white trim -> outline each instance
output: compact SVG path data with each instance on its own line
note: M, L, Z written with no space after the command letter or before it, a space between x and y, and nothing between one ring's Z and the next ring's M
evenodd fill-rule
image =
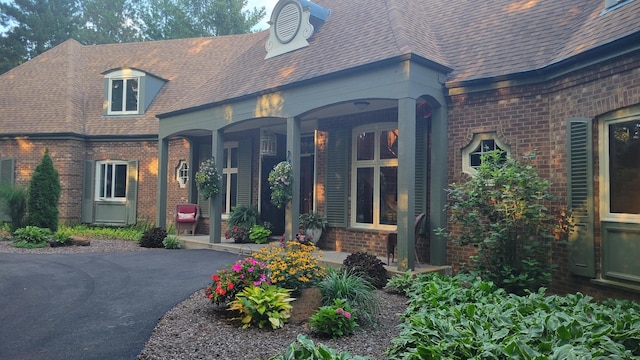
M227 158L223 159L223 163L222 176L227 178L227 182L225 191L226 195L224 201L227 212L226 212L221 215L228 217L231 211L231 200L230 196L231 192L231 174L238 174L238 167L231 168L231 157L232 149L235 148L236 150L236 155L239 157L239 142L225 142L223 146L226 151L227 149ZM236 196L238 190L236 187ZM236 161L239 162L239 158ZM237 187L237 180L236 185Z
M128 174L129 169L127 161L115 160L104 160L100 161L96 161L95 166L95 172L94 197L95 201L99 201L103 202L107 201L112 202L126 202L127 198L126 197L129 185ZM126 182L125 195L122 197L114 197L116 196L106 197L100 197L100 190L101 181L104 175L100 168L104 165L111 166L122 165L126 166L127 181ZM116 171L112 171L112 187L111 185L112 195L113 195L114 191ZM106 182L105 184L105 190L106 188Z
M185 188L189 180L189 166L186 160L180 160L177 167L176 168L176 179L178 183L180 188ZM186 171L186 175L183 179L182 172L182 171Z
M352 133L351 176L351 196L350 227L357 229L367 229L391 231L396 229L398 225L390 225L380 224L380 176L378 175L381 167L398 167L398 159L379 159L380 151L380 132L387 130L398 130L398 124L394 122L386 122L384 123L376 123L359 126L353 129ZM373 168L374 172L373 181L373 218L372 224L360 223L357 222L357 168ZM374 132L374 160L357 160L357 145L356 136L364 132Z
M480 145L482 141L487 140L494 140L495 144L501 149L506 152L508 158L511 156L511 151L510 147L503 143L499 138L495 132L487 132L483 133L474 133L472 141L468 145L461 149L462 169L463 173L474 176L478 173L475 168L471 166L470 156L476 148Z
M640 120L640 108L636 107L635 111L628 111L618 112L602 119L598 125L599 139L599 146L598 150L599 158L599 176L602 181L599 182L599 195L600 203L599 205L601 221L619 222L636 223L640 223L640 214L610 213L610 195L608 187L610 183L609 164L609 125L629 121Z
M107 115L134 115L140 113L141 103L140 95L144 77L146 73L131 69L122 69L108 73L104 76L107 80L107 97L106 99ZM126 83L131 80L136 80L138 88L137 93L136 111L126 111ZM112 111L111 109L113 82L115 80L123 80L123 88L122 111Z

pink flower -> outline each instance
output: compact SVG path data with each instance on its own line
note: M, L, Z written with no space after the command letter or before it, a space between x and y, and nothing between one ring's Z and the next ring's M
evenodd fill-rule
M342 308L337 308L336 311L337 314L342 315L344 314L344 309Z
M232 270L236 272L240 272L242 269L242 265L238 262L236 263L232 266Z
M254 268L252 267L250 267L246 270L250 273L252 273L254 270Z
M348 319L352 318L351 317L351 313L349 312L344 312L343 315Z

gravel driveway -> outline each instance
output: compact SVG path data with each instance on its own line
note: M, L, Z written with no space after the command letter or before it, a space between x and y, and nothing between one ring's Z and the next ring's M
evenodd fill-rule
M27 253L0 253L0 359L135 359L144 347L159 319L177 304L207 284L211 274L237 259L239 255L209 250L152 250L124 252L51 253L47 254Z

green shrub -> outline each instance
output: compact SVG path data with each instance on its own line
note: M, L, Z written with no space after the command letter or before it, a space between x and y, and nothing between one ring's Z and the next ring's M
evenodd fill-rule
M168 249L179 249L181 248L181 244L178 237L174 235L168 235L162 242L165 248Z
M343 299L334 299L333 304L319 308L310 319L310 325L313 330L322 336L327 336L335 339L344 336L352 334L357 326L355 314L348 301Z
M544 289L524 296L511 294L489 282L456 276L452 278L435 274L415 277L408 306L404 315L399 336L393 339L388 350L388 359L481 359L637 359L640 355L640 304L629 301L616 301L594 302L592 298L578 293L564 296L546 295Z
M51 158L48 149L46 149L40 163L37 165L31 178L28 193L29 193L27 206L28 212L26 223L30 225L50 229L52 233L57 231L59 215L58 210L58 205L61 189L58 173L55 169Z
M10 220L10 231L14 231L22 227L24 224L25 217L27 213L28 190L25 186L3 185L0 188L0 214L3 213L7 215Z
M33 244L46 244L51 238L51 231L47 228L42 228L35 226L26 226L26 227L18 229L14 232L14 242L23 242Z
M268 238L271 233L271 230L261 225L255 225L251 227L249 234L251 241L257 244L262 244L267 242Z
M375 322L376 315L379 313L379 306L375 292L375 288L367 279L352 271L345 269L336 269L328 266L325 278L319 282L317 286L322 294L322 304L328 306L332 304L337 300L344 299L355 308L355 317L359 322L371 324Z
M0 241L7 241L12 240L12 236L11 225L7 223L4 223L0 224Z
M82 224L71 226L60 225L58 231L58 232L63 231L71 236L78 236L105 239L112 239L136 241L140 240L144 232L152 228L148 226L148 224L128 226L124 227L108 226L98 226Z
M39 248L43 248L47 246L47 242L34 243L23 241L16 241L11 245L17 248L24 248L28 249Z
M352 356L349 352L338 352L334 349L330 348L323 344L315 345L312 340L308 339L305 335L299 334L297 337L297 341L289 345L282 354L271 357L269 360L372 360L372 357L365 357L356 355Z
M388 279L387 276L387 272L383 262L375 256L362 252L358 252L348 255L343 262L343 265L346 269L362 276L368 277L373 285L377 288L381 289L385 286Z
M164 248L163 240L167 237L167 231L161 228L157 227L145 231L140 240L139 243L141 247L154 248Z
M296 300L290 296L290 290L271 285L264 284L261 286L252 286L246 287L236 295L235 300L230 303L229 310L239 312L241 316L234 320L240 320L244 329L256 324L260 329L267 326L273 329L281 328L290 317L292 306L289 302Z
M554 199L549 190L549 182L540 178L531 163L535 157L534 152L524 160L506 159L499 150L483 154L481 164L477 169L477 175L463 184L452 184L448 190L448 202L446 209L450 214L451 222L457 225L452 233L439 232L452 239L459 245L474 245L478 253L470 258L470 268L478 273L484 279L492 282L510 292L522 295L529 291L534 292L550 283L553 266L550 262L551 254L551 244L555 236L561 239L566 238L568 228L561 225L569 223L561 211L554 215L550 209Z
M55 239L56 244L63 246L69 244L73 238L68 234L69 233L57 231L53 236L54 241Z

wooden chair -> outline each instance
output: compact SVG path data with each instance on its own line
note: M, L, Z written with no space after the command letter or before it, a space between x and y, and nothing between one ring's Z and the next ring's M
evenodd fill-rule
M195 236L196 230L200 216L199 207L197 204L176 204L175 219L177 236L181 234L181 228L186 225L188 231L189 225L191 228L192 236Z
M391 265L390 258L392 262L395 261L395 255L397 248L397 230L396 232L392 232L387 235L387 265ZM415 217L414 229L415 241L415 252L416 262L420 263L418 252L418 239L423 236L422 231L422 223L426 216L423 212Z

